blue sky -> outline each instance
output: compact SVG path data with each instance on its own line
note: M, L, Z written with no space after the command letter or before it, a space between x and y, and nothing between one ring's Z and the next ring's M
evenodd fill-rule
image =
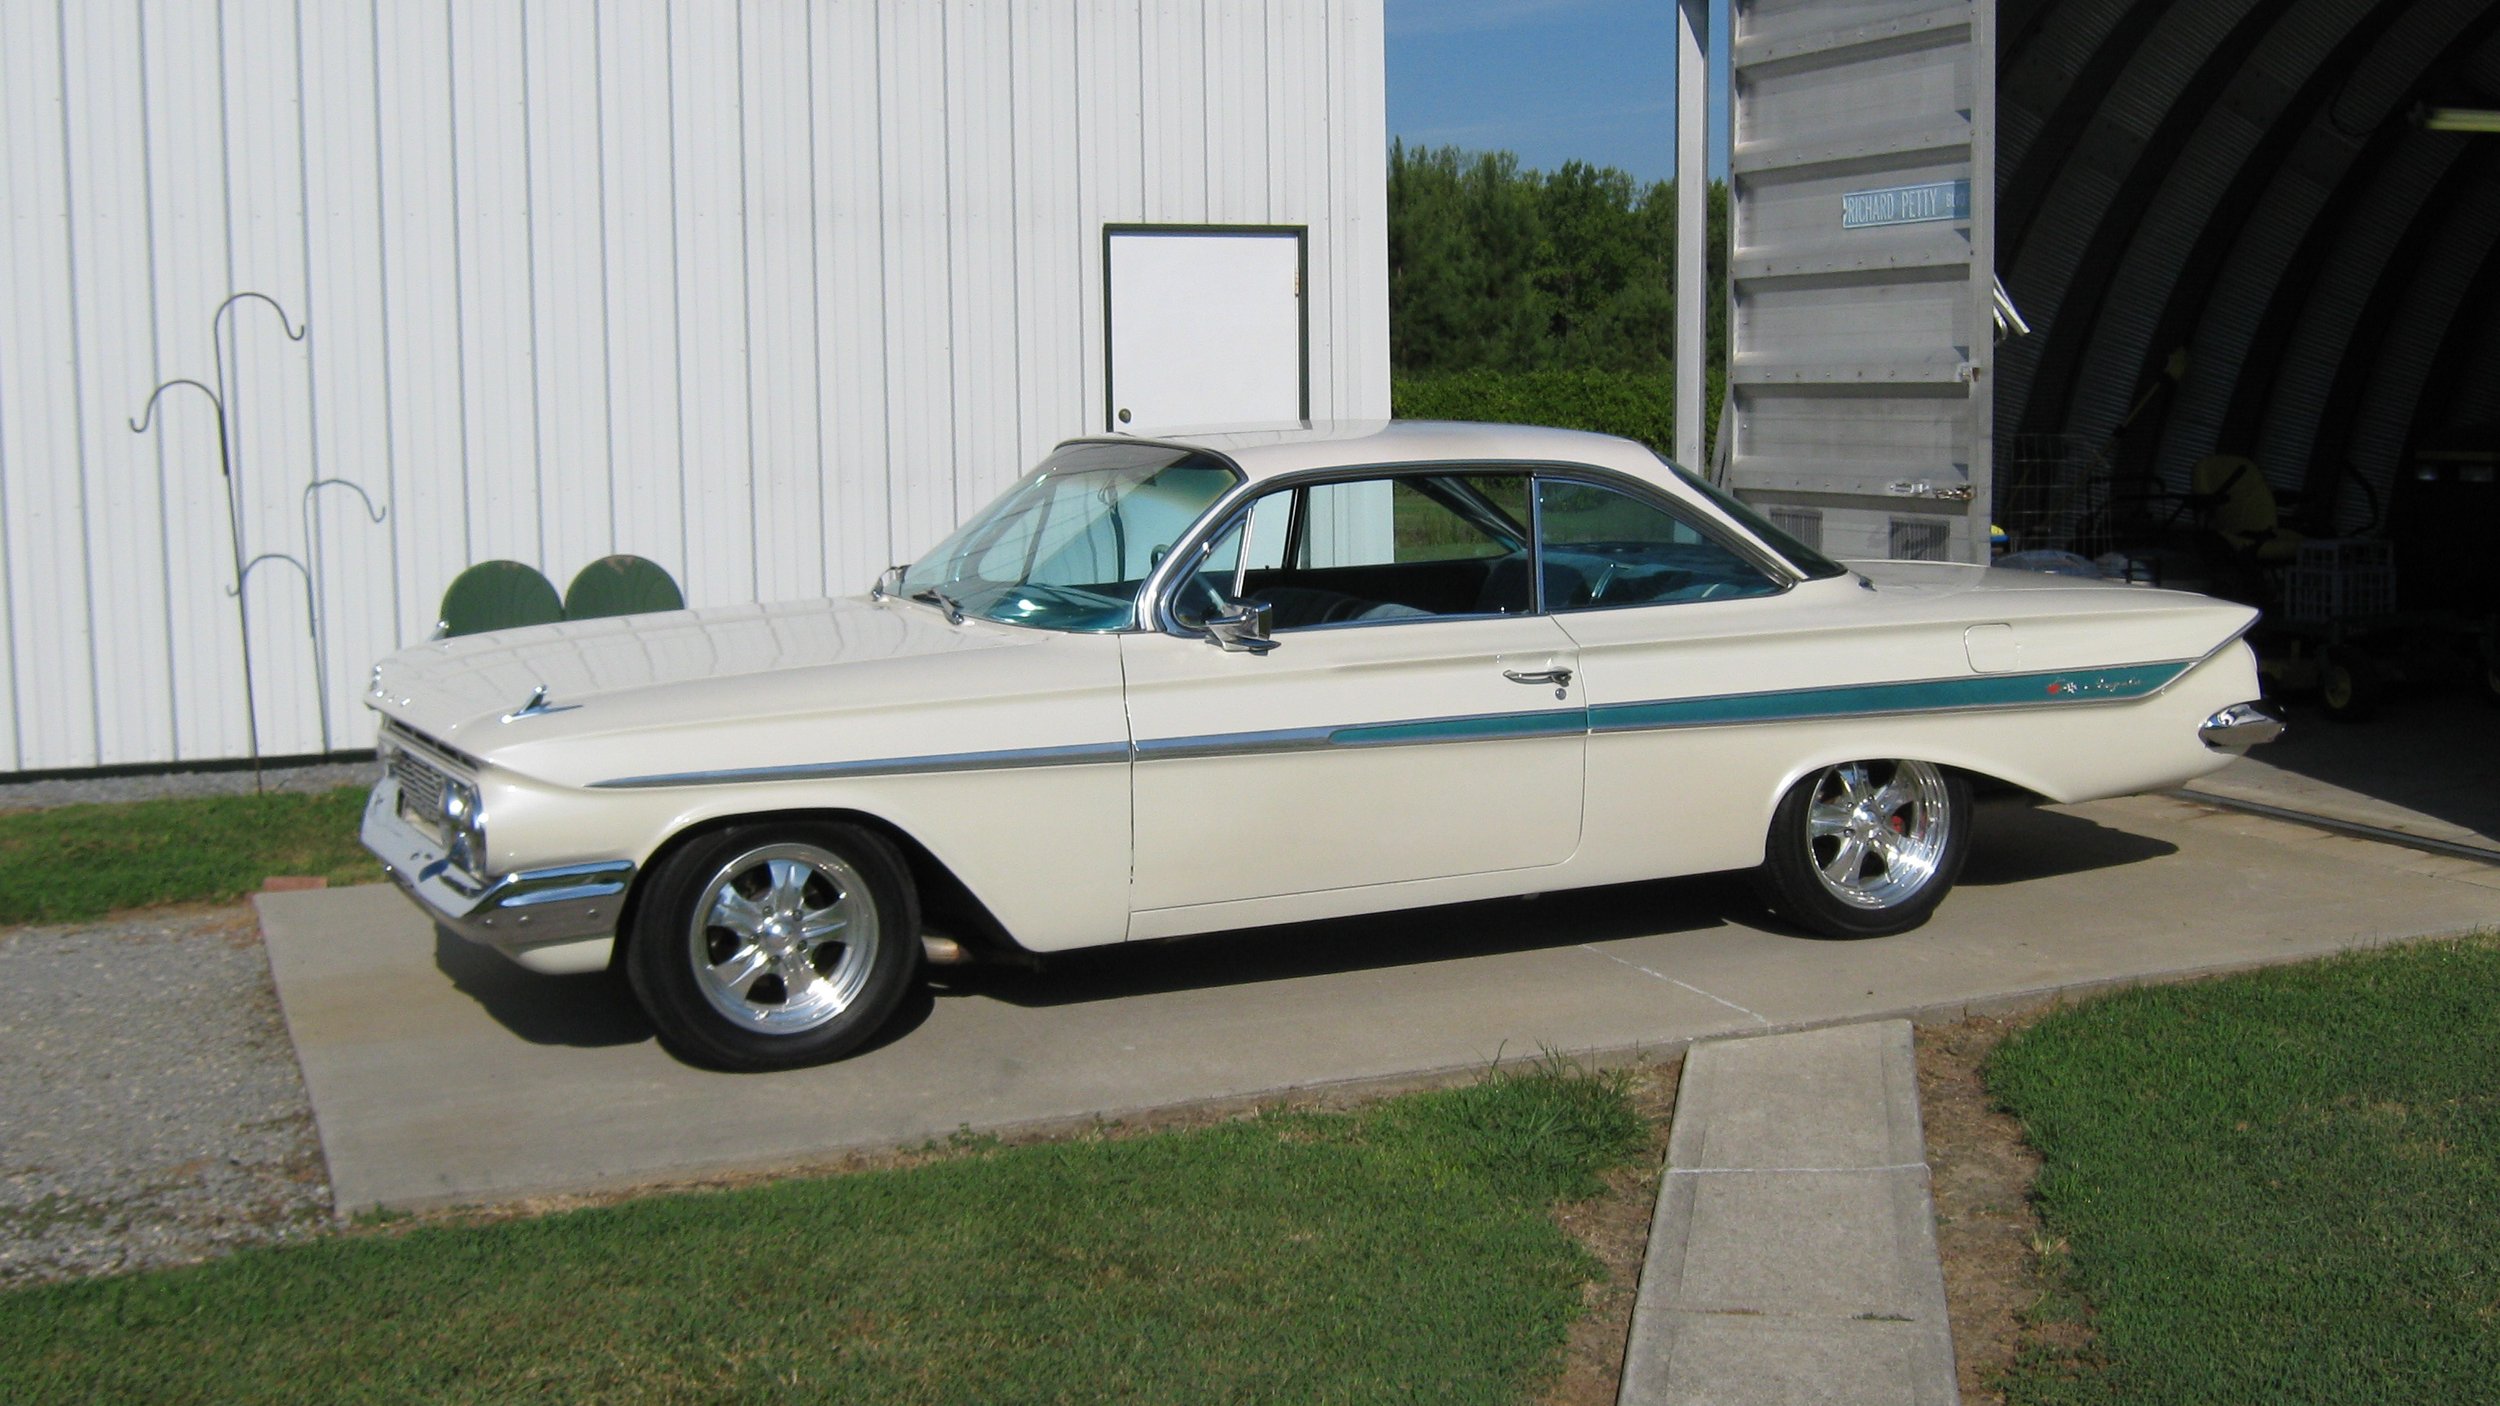
M1410 145L1515 151L1526 167L1549 171L1574 158L1624 169L1643 182L1672 177L1675 139L1674 0L1386 0L1388 133ZM1713 63L1713 174L1725 172L1726 82L1723 61ZM1711 48L1723 51L1727 4L1715 0Z

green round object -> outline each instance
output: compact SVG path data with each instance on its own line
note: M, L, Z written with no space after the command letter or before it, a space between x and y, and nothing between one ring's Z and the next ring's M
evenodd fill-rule
M685 606L678 586L664 569L648 559L629 554L617 554L600 559L583 568L569 584L562 603L566 619L582 619L678 610Z
M496 560L475 564L457 575L445 593L438 618L438 637L454 637L560 621L564 618L563 605L550 582L534 568L516 561Z

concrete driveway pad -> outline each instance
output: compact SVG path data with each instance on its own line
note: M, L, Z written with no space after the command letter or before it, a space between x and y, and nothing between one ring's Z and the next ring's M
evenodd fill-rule
M2500 923L2500 867L2444 859L2153 796L2074 807L1985 806L1963 885L1918 933L1847 944L1796 935L1764 916L1741 881L1723 877L1625 886L1076 954L1037 972L979 968L943 973L870 1050L833 1066L767 1075L728 1075L686 1066L658 1046L628 998L604 977L541 978L434 930L388 886L262 896L257 904L341 1209L479 1201L826 1160L852 1150L913 1144L962 1130L1007 1130L1368 1081L1422 1080L1544 1052L1616 1055L1675 1048L1698 1038L1895 1016L1940 1019L2036 1002L2050 993L2255 965Z

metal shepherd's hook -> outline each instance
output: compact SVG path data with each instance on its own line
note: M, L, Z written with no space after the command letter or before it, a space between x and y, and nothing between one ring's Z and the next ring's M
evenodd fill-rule
M145 433L152 423L156 404L166 391L178 386L192 387L208 397L215 413L221 475L225 486L235 580L230 595L235 599L242 654L248 728L256 794L264 790L248 611L241 592L247 570L240 496L233 469L236 452L228 413L227 312L240 302L253 299L268 305L276 314L289 341L302 342L308 333L308 327L291 324L283 307L273 297L254 291L239 291L228 296L212 314L211 326L217 385L212 387L191 378L175 378L158 385L147 400L141 416L129 422L133 433Z

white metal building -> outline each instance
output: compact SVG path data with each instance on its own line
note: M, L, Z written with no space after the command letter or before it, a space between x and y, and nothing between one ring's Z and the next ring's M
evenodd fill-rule
M698 605L852 591L932 541L1062 436L1127 424L1388 413L1382 0L73 0L0 0L0 774L241 758L251 743L214 387L226 403L261 751L274 756L366 748L366 663L430 633L442 589L465 564L503 557L535 565L556 583L611 551L656 559ZM1220 378L1196 355L1220 338L1231 352Z

